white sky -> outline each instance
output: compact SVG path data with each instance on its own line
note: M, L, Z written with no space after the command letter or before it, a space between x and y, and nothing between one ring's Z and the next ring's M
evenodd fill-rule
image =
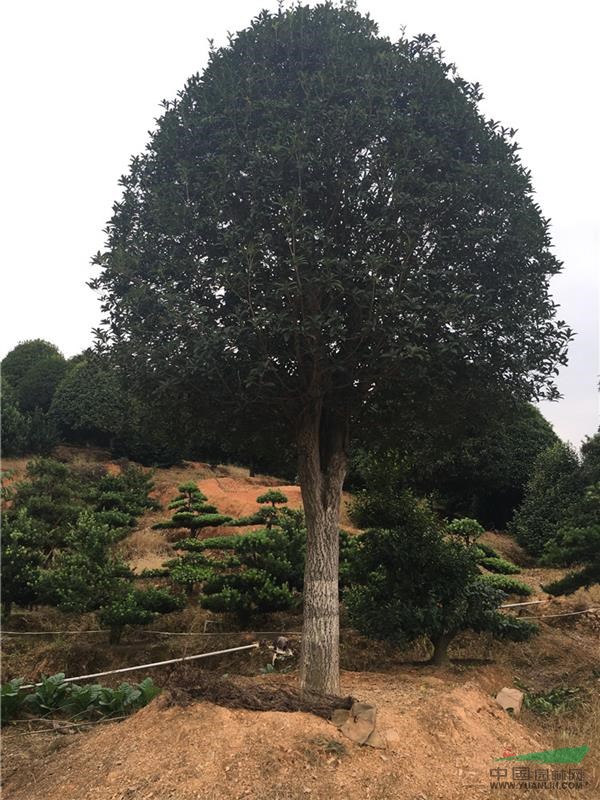
M4 97L3 155L1 341L0 356L22 340L40 337L54 342L70 357L91 343L91 330L100 319L99 302L85 283L91 277L90 256L103 247L103 229L119 194L118 179L127 169L130 156L143 150L163 98L173 98L189 76L205 67L210 37L219 45L226 42L226 32L240 30L262 7L276 8L274 0L223 0L211 3L200 0L13 0L4 4L0 61L5 82ZM562 315L579 334L570 349L570 365L560 373L559 387L565 399L541 408L561 436L576 443L598 427L599 328L598 324L600 232L597 197L600 180L598 145L596 4L588 0L526 0L483 3L479 0L405 0L360 0L358 7L379 22L381 33L397 38L404 24L408 34L436 33L447 55L465 79L481 83L486 97L482 107L487 115L517 129L524 163L531 169L542 212L552 219L556 253L565 263L564 273L556 278L552 287Z

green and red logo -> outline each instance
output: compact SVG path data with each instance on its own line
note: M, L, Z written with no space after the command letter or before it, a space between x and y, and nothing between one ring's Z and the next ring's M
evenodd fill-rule
M571 747L521 754L516 754L506 751L501 758L494 759L497 761L531 761L550 764L573 764L581 762L589 750L589 746L584 745L579 747Z

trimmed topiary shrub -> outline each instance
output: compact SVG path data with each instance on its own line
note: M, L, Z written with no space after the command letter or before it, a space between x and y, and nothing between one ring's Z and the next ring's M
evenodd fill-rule
M506 593L508 595L529 596L533 594L533 589L526 584L509 576L498 574L481 575L481 579L487 584Z
M206 503L207 498L192 481L179 485L179 494L169 503L168 508L175 512L170 520L164 520L153 525L153 529L159 530L188 529L191 535L196 531L206 527L217 527L232 521L230 516L218 514L215 506Z
M467 547L455 538L445 538L433 513L405 491L403 495L403 508L398 515L398 525L390 529L372 529L359 537L350 572L350 584L344 595L351 622L362 634L404 646L425 634L433 644L432 664L446 664L448 645L461 630L490 631L495 635L510 638L526 638L536 629L525 622L506 618L497 611L504 595L480 576L474 549Z
M478 563L490 571L494 573L509 575L512 574L519 574L521 570L518 566L502 558L484 557L479 559Z
M485 531L478 521L470 518L461 518L451 521L446 527L447 532L451 535L459 539L465 546L469 547L474 544Z

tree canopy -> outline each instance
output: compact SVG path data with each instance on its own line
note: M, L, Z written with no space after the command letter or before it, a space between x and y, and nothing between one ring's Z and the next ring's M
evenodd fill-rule
M378 35L377 26L350 3L327 3L262 13L223 47L212 51L205 72L192 77L174 101L168 101L143 155L134 157L108 227L107 249L95 257L101 274L90 284L101 291L106 319L97 341L134 375L141 387L189 404L226 428L234 408L254 431L271 431L274 418L285 421L298 449L298 468L308 528L301 683L316 690L338 691L338 517L350 424L381 390L418 393L419 387L446 384L465 374L524 397L555 396L552 378L563 361L571 331L556 318L548 281L561 267L551 251L548 225L534 199L530 175L521 162L513 132L479 114L480 87L462 80L429 35L393 42Z
M37 339L21 342L10 351L1 362L3 376L15 389L19 389L21 383L31 368L42 362L51 361L64 361L64 357L57 346L45 340Z
M54 397L51 408L52 414L64 435L72 439L100 444L110 442L115 436L123 431L127 416L126 396L116 374L106 365L92 358L82 360L71 368L69 373L59 386Z

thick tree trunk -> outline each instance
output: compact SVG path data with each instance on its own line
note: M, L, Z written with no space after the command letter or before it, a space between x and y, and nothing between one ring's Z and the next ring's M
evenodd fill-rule
M434 651L429 663L438 666L448 665L450 661L447 653L449 645L454 638L454 634L447 633L445 634L441 634L433 640Z
M328 413L317 403L301 420L298 437L299 475L307 528L307 543L304 582L304 613L300 669L301 689L326 694L339 694L339 515L343 482L346 474L348 423L345 415Z

